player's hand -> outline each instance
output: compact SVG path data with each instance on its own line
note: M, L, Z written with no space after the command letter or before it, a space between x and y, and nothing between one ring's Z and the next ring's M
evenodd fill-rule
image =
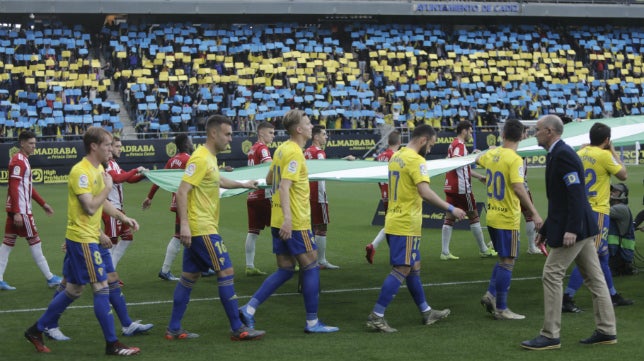
M128 225L132 228L133 231L137 231L139 230L139 226L138 222L135 219L125 216L124 215L121 221L121 222Z
M18 228L23 228L24 226L24 224L22 216L20 213L15 213L13 216L13 221L14 225Z
M279 233L280 238L284 240L288 240L288 239L292 238L292 224L289 222L284 222L280 228Z
M182 244L186 247L190 247L191 245L191 232L188 224L186 224L182 223L180 227L180 240Z
M235 169L232 166L226 165L224 168L225 171L227 172L231 172Z
M137 173L140 174L141 174L146 171L148 171L148 169L142 166L139 166L137 169Z
M466 212L459 208L454 208L451 213L459 220L463 220L466 216L467 215Z
M103 178L103 181L105 185L105 188L111 189L113 185L113 180L111 176L107 172L103 172L102 174Z
M349 156L346 156L341 159L346 160L352 161L356 159L356 157L352 155L347 155Z
M61 246L61 251L64 253L66 253L67 248L66 243L67 242L63 242Z
M535 226L535 231L537 231L538 232L543 225L543 221L539 214L534 214L532 218Z
M105 233L101 232L99 236L99 242L101 247L107 249L111 249L113 246L111 240Z
M151 206L152 200L148 198L146 198L142 203L142 208L143 210L147 210Z
M574 246L577 238L577 236L575 233L567 232L566 232L563 237L563 246L566 247L570 247Z
M42 207L46 214L46 215L51 216L54 214L54 210L53 209L49 204L45 203Z
M256 180L248 180L250 181L242 182L242 184L244 188L253 189L257 189L258 187L259 182Z

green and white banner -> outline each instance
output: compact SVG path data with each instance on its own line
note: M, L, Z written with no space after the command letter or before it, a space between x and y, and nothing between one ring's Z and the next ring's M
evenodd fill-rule
M309 160L307 164L310 180L324 180L373 183L387 181L387 164L382 162L359 160L354 161L338 160ZM563 138L566 143L576 148L589 142L588 131L594 122L600 121L610 126L612 130L612 141L615 146L631 146L636 143L644 143L644 117L630 117L603 119L594 121L575 122L565 125ZM427 162L427 168L431 177L436 176L473 163L477 155L473 154L465 157L431 160ZM183 174L183 170L153 170L146 173L147 178L167 191L175 192L179 185ZM265 179L268 172L268 163L258 166L238 168L231 172L221 172L221 176L235 180L258 180L260 186L266 187ZM546 151L538 146L535 138L530 138L520 142L518 153L523 156L537 156L544 155ZM246 189L222 190L221 195L225 197L246 193Z

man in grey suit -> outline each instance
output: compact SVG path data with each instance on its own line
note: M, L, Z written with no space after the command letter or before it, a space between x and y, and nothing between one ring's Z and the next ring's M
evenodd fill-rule
M552 247L543 269L544 311L544 322L540 335L533 339L521 342L521 347L532 350L560 349L561 310L563 291L563 278L568 267L574 261L581 272L585 283L592 294L596 330L589 338L579 341L584 344L613 344L617 342L616 331L616 322L612 303L596 253L593 240L599 231L586 196L584 180L584 169L580 159L572 148L562 141L563 121L556 115L546 115L538 120L536 127L536 137L539 145L548 151L546 170L546 190L548 201L548 215L535 240L536 244L545 243Z

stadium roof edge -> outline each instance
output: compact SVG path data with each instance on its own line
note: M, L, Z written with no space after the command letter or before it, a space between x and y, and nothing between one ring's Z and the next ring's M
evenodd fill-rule
M483 17L487 16L530 17L601 18L626 18L633 19L644 18L644 3L634 3L616 0L612 3L600 3L592 1L563 3L559 2L513 2L503 1L499 2L473 1L462 2L444 1L372 0L259 0L252 1L234 0L108 0L0 0L0 13L7 14L172 14L196 15L253 14L294 15L299 14L320 15L425 16L468 16Z

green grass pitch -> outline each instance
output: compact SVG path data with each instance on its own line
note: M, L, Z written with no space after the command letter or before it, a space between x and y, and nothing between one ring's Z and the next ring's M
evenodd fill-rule
M526 241L521 244L521 254L516 264L509 299L510 308L528 317L521 321L494 321L478 303L487 286L494 259L480 259L471 232L455 230L451 246L452 252L462 258L458 261L440 261L440 229L424 229L422 248L422 277L430 306L437 308L451 307L452 313L447 319L431 326L421 326L421 318L407 290L403 288L387 310L386 319L400 331L396 334L379 334L366 331L365 320L377 298L382 281L389 271L387 246L383 244L377 251L375 264L369 266L364 259L364 247L380 229L370 224L379 195L376 185L328 182L331 216L328 237L328 260L341 266L339 271L321 271L320 318L327 324L340 326L341 332L325 335L308 335L303 332L305 314L295 278L288 282L260 308L256 316L257 327L268 332L262 341L247 343L229 341L228 321L219 302L214 278L202 278L195 287L182 326L201 335L198 340L168 341L162 337L171 312L174 283L161 281L157 277L174 224L174 216L168 211L170 194L162 191L158 193L150 210L142 211L140 205L150 187L148 182L125 186L126 211L142 225L119 267L131 318L156 324L149 334L120 339L126 343L143 349L137 360L332 360L387 360L410 359L455 360L542 360L568 360L630 359L643 356L641 347L644 295L642 276L616 277L617 290L636 301L634 306L616 308L619 344L611 346L583 346L577 340L590 336L594 327L590 293L583 287L575 299L586 312L562 316L562 349L545 353L525 351L519 348L519 343L538 334L543 318L543 299L540 278L544 257L526 254ZM92 309L92 297L90 288L66 311L61 320L62 330L73 339L67 342L46 341L52 354L39 355L23 337L23 331L40 316L52 295L30 255L25 241L21 239L11 254L4 280L17 287L17 291L0 291L0 352L3 360L96 360L104 357L104 341ZM222 200L220 228L238 274L235 284L240 303L244 304L264 279L244 276L244 242L246 234L245 195ZM55 216L47 217L36 205L35 216L45 252L53 272L61 274L63 256L60 247L64 239L67 189L65 185L38 186L39 191L55 209ZM630 166L629 170L630 202L634 213L641 209L644 167ZM543 169L529 169L530 183L538 210L545 217L546 204ZM258 240L256 266L264 270L275 270L268 231L264 231ZM432 188L442 196L443 176L432 178ZM484 201L483 184L475 183L477 201ZM179 275L181 267L180 257L171 270ZM638 242L644 241L644 233L638 232Z

